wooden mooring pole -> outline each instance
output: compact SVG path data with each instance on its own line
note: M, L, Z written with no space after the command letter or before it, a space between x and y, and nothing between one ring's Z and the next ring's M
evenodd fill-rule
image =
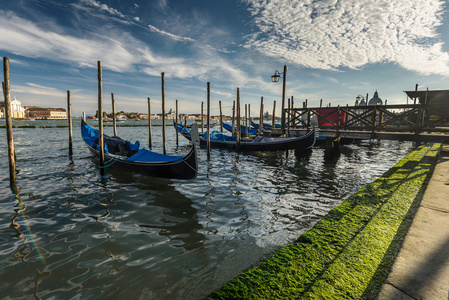
M220 131L222 134L223 130L223 121L222 110L221 99L219 102L220 119Z
M288 102L288 106L287 123L287 136L290 136L290 123L291 107L291 100L289 97Z
M245 135L248 136L248 116L247 111L248 113L247 106L249 105L245 104Z
M69 135L69 156L72 156L73 154L73 142L72 127L71 108L71 93L68 89L67 94L67 107L68 117Z
M207 82L207 159L210 160L210 150L211 146L210 139L210 82Z
M116 136L117 136L116 122L116 118L115 105L114 93L111 93L112 109L113 125L113 135Z
M204 132L204 122L203 118L204 112L204 103L202 100L201 107L201 133L203 136Z
M286 134L285 133L285 103L286 77L287 71L288 69L286 65L284 65L283 80L283 85L282 100L281 119L281 127L282 135Z
M13 138L12 123L11 101L10 94L10 86L9 63L9 57L3 57L3 67L4 75L3 90L5 101L5 111L6 125L7 135L8 151L9 165L10 181L10 185L12 189L15 185L16 178L15 165L15 151Z
M273 130L275 129L275 113L276 105L276 101L274 101L273 106L272 122L272 132L273 134Z
M148 114L149 136L149 148L151 151L152 147L152 130L151 113L151 101L150 97L147 98L148 104Z
M163 148L163 154L166 154L166 140L165 121L165 74L163 71L161 74L162 92L162 130Z
M249 125L248 130L251 129L252 125L251 127L251 111L250 104L248 104L248 113ZM249 133L247 130L247 134L249 135Z
M237 150L241 149L240 148L241 138L241 129L240 104L240 92L238 87L237 90L237 102L236 106L237 110L237 119L236 117L237 125L237 136L236 134Z
M175 123L176 139L176 145L178 148L178 142L179 144L178 138L178 134L179 136L178 131L178 100L176 100L176 110L175 115L176 113L175 118Z
M98 146L99 144L100 164L100 172L103 177L104 173L104 151L103 130L103 100L102 95L103 97L102 72L102 65L101 61L97 61L98 81L98 121L99 127L98 131L99 137L99 141Z
M260 113L259 117L260 119L259 126L259 135L263 135L263 97L261 97L260 109Z
M234 136L235 130L234 131L235 125L235 101L233 101L232 114L232 136Z

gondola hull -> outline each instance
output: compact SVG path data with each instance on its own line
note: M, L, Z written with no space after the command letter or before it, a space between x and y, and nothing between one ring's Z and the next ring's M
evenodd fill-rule
M183 160L178 162L164 162L158 163L136 162L129 162L125 160L115 158L115 157L105 154L105 166L124 169L124 170L144 175L154 177L189 180L197 177L197 163L195 146L193 146L189 153L185 155ZM88 146L89 150L96 159L99 159L99 151Z

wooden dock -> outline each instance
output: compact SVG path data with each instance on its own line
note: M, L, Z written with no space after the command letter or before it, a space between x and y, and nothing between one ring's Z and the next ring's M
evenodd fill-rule
M303 132L308 128L313 126L319 129L319 135L332 139L346 138L363 139L394 140L424 142L449 142L449 101L448 104L419 104L360 106L300 108L286 109L288 131L292 134L298 134Z

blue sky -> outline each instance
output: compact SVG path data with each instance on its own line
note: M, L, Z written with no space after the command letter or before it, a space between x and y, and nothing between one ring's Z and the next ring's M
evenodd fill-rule
M0 11L0 52L10 58L11 94L21 100L23 105L36 105L46 107L66 107L66 90L71 90L73 115L80 115L82 111L93 114L97 107L97 60L102 61L103 69L104 110L110 112L110 94L114 92L117 111L147 112L147 97L152 97L152 113L161 112L161 72L165 72L166 108L174 108L177 98L181 113L199 113L202 101L206 102L206 83L211 82L212 114L218 114L218 100L222 101L224 112L228 115L238 87L242 104L251 104L251 115L258 114L260 98L264 96L265 110L271 112L274 99L279 110L283 83L271 83L271 74L287 65L287 96L293 96L297 107L307 98L310 106L318 106L320 101L334 105L353 105L357 94L372 96L376 89L383 100L387 99L389 104L406 102L405 90L413 90L417 83L420 89L449 89L449 6L446 1L432 0L343 0L302 1L258 0L224 1L208 0L183 1L157 0L152 1L96 0L21 0L9 1L3 0Z

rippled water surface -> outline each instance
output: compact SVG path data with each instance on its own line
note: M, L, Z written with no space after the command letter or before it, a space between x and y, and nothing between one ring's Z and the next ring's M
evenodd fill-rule
M324 149L316 146L311 152L299 155L289 152L239 154L223 150L212 150L209 163L204 150L199 150L199 174L196 180L184 181L151 178L109 168L103 178L80 137L79 120L74 120L74 156L68 157L68 128L14 128L14 138L16 147L19 195L15 196L9 188L6 129L0 129L0 299L19 299L38 297L45 299L124 299L201 299L241 272L256 264L279 248L291 242L312 226L333 207L387 170L412 149L412 143L391 141L375 142L365 141L341 147L341 156L332 160L324 161ZM124 138L148 144L148 127L118 127L118 134ZM167 147L169 154L188 152L188 142L180 136L177 149L173 127L167 127ZM153 127L153 150L161 151L161 127ZM55 126L67 121L36 121L24 124ZM104 133L112 135L112 128L107 127ZM132 125L140 122L128 121Z

